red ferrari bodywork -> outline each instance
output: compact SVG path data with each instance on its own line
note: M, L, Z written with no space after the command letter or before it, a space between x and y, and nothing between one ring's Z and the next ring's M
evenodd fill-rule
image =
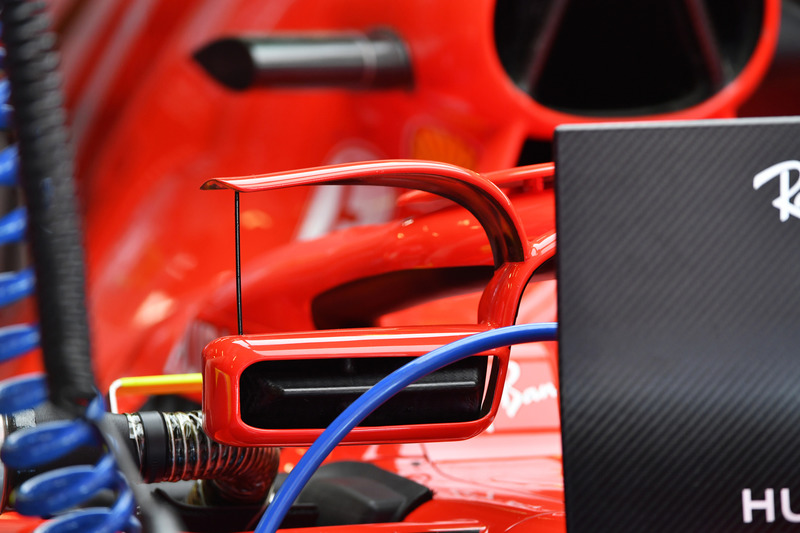
M389 3L366 0L325 0L149 1L61 0L52 2L61 47L68 109L71 115L87 250L95 367L101 390L119 377L200 371L200 351L207 342L236 330L232 194L200 190L207 178L283 172L289 187L243 196L241 210L244 332L273 333L355 327L397 327L478 324L475 328L556 320L555 277L550 260L555 252L555 210L552 163L515 168L526 140L548 141L558 124L611 119L570 114L542 106L515 86L496 57L493 24L494 0L413 0ZM326 527L324 531L565 531L560 449L555 342L514 347L495 419L486 432L467 441L340 447L331 458L365 460L431 487L436 497L412 512L403 524ZM191 57L194 52L217 37L256 33L342 31L366 32L388 27L406 43L413 67L413 87L374 91L280 88L232 92L215 83ZM462 208L428 194L392 188L353 186L354 180L315 188L319 182L347 178L347 165L304 173L290 170L379 159L434 160L458 165L466 177L494 182L506 198L523 257L498 257L494 240L504 237L502 225L486 233L477 218ZM623 120L733 117L765 77L778 37L780 1L765 0L760 37L741 72L713 96L691 107L657 115L612 118ZM29 531L30 523L11 514L0 517L2 531ZM385 164L399 173L413 173L436 162L398 161ZM290 471L304 449L285 448L280 469ZM475 267L465 279L448 280L448 268ZM6 375L37 366L35 359L9 364ZM381 181L373 168L359 183Z
M102 388L121 375L160 372L194 317L208 309L203 300L232 278L230 204L198 189L205 178L254 174L369 159L410 158L441 160L483 172L514 167L525 139L549 139L556 124L604 119L564 114L544 108L514 86L495 55L492 0L475 1L468 10L458 1L381 4L336 0L307 4L301 1L257 2L55 2L57 27L62 36L63 72L78 162L78 175L85 222L98 379ZM351 91L340 89L257 89L239 93L226 90L210 79L192 59L192 53L216 38L233 34L320 31L367 31L388 26L406 42L413 65L413 87L378 91ZM353 223L392 220L393 193L379 190L312 191L306 188L292 188L249 199L242 212L243 270L253 276L262 263L255 256L298 238L307 239ZM710 99L690 108L648 118L679 119L733 116L764 75L777 38L779 1L764 2L763 30L749 61L738 76ZM323 218L313 229L311 220Z

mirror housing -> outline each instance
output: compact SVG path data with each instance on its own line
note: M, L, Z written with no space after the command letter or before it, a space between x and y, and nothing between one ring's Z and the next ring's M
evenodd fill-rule
M354 329L223 337L208 344L203 353L205 431L215 440L231 445L310 446L337 415L367 389L411 359L425 354L445 344L488 329L476 326L463 326ZM503 348L477 354L433 373L403 391L380 407L345 438L344 442L367 444L468 439L484 430L493 420L499 407L508 359L509 349Z
M412 358L419 357L443 345L483 331L513 324L525 285L533 272L555 253L555 236L552 231L531 242L527 239L522 223L508 198L492 181L473 171L445 163L414 160L396 160L353 163L270 174L208 180L202 188L235 190L235 205L238 218L238 194L309 185L372 185L409 188L449 198L469 211L486 232L493 257L494 273L480 300L477 325L355 329L231 336L215 340L203 350L203 406L205 431L216 441L239 446L310 446L334 418L363 392ZM511 349L507 347L479 353L442 369L413 384L380 407L342 440L346 443L388 443L457 440L475 436L491 424L499 407ZM493 177L515 180L538 179L554 170L551 165L523 167ZM237 297L241 333L241 299Z

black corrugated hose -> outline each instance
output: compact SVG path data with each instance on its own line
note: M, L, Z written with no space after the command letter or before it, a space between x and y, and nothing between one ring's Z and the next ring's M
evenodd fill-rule
M88 323L85 299L85 269L73 174L73 158L67 133L54 35L48 31L49 23L42 2L30 2L23 0L3 0L2 5L2 36L6 50L6 68L8 73L20 156L21 180L29 217L29 238L36 276L42 347L51 400L55 405L80 415L96 393L90 357Z
M73 156L68 136L54 35L49 31L50 23L42 1L1 0L2 40L6 50L5 65L11 89L10 100L14 110L14 125L19 153L20 179L28 213L28 235L37 283L36 289L42 351L51 403L76 417L83 417L90 402L98 396L91 364L89 329L85 295L85 272L82 236L75 192ZM120 450L124 447L118 443L110 446L141 507L148 511L144 525L147 531L178 531L177 521L140 485L141 479L131 457ZM115 440L112 432L103 418L98 422L106 440Z

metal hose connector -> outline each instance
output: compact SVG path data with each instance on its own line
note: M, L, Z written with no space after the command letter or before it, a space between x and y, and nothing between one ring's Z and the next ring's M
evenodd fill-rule
M158 413L166 429L164 444L153 441L153 423L142 418L150 413L139 413L127 415L130 438L135 441L141 460L143 478L148 481L210 480L202 490L209 497L232 503L259 503L264 501L278 471L279 449L272 447L238 447L221 444L212 440L202 429L202 415L200 411L186 412ZM160 452L166 450L165 456Z

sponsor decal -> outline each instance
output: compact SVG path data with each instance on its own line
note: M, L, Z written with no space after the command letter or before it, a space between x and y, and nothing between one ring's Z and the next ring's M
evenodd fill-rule
M553 382L544 383L537 386L531 386L521 390L516 388L515 385L521 376L521 369L520 364L512 360L509 362L507 375L501 401L501 407L509 418L514 418L517 414L522 406L540 402L549 399L555 399L558 395L557 388Z
M762 521L758 516L763 517L764 522L771 523L776 521L776 512L775 489L769 487L763 491L763 498L754 497L752 490L750 488L742 489L742 514L744 523L752 523ZM785 521L793 523L800 523L800 513L795 513L791 508L790 488L781 488L779 492L780 496L779 506L781 515Z
M779 178L779 196L771 203L775 208L779 210L781 222L786 222L791 215L800 219L800 196L797 195L800 190L800 161L794 160L788 160L771 166L755 175L753 179L753 187L757 190L765 184L776 178ZM797 176L793 184L791 181L791 176L793 172Z

